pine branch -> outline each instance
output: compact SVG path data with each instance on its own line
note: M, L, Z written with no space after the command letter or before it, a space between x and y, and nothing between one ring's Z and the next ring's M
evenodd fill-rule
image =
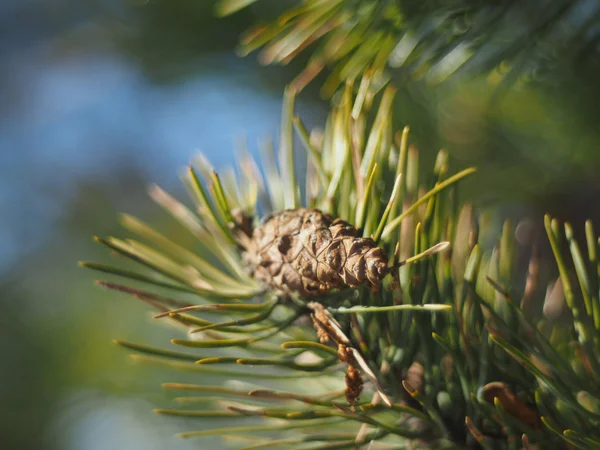
M327 68L328 76L321 93L328 98L347 80L355 80L364 75L377 82L391 78L402 80L423 78L432 83L440 83L455 73L461 73L467 76L489 75L497 82L508 83L549 78L556 67L585 64L588 59L598 61L595 30L600 23L600 8L593 2L565 0L550 2L542 0L526 1L435 1L371 0L306 0L296 4L271 23L258 25L242 37L239 52L242 56L261 48L259 59L264 64L286 64L301 52L308 51L312 53L306 67L290 85L298 91ZM214 8L219 16L231 14L257 1L218 0Z
M251 379L263 387L249 389L166 383L165 388L184 392L176 398L182 409L158 409L156 413L187 418L227 418L229 427L181 433L186 438L214 435L239 438L245 448L310 445L314 448L354 448L382 444L403 448L516 448L597 449L600 437L600 328L598 241L591 223L586 224L586 246L578 245L571 227L547 216L545 224L560 276L558 281L541 279L537 252L532 249L528 275L515 274L516 247L513 226L507 221L493 249L483 249L478 236L487 231L468 204L458 208L456 184L475 171L468 168L451 176L446 153L442 149L428 178L420 177L417 149L409 144L408 128L393 132L390 105L395 91L389 87L368 101L347 82L336 106L332 110L322 133L305 129L293 109L293 90L285 93L279 165L266 159L268 178L263 180L259 163L246 153L240 159L239 177L225 184L202 157L186 172L184 180L194 204L192 210L158 188L151 187L152 198L181 224L181 232L198 237L203 252L195 253L136 218L123 216L123 225L144 240L97 239L117 256L138 263L137 272L86 262L85 267L171 292L171 297L110 281L99 282L100 286L141 300L156 312L156 320L170 320L182 330L170 342L185 349L176 350L119 340L114 343L132 352L137 363L202 374L216 374L227 380ZM293 124L306 151L307 175L299 174L289 155L296 155ZM314 292L300 286L294 272L302 276L301 283L320 283ZM557 320L558 312L566 308L572 320ZM257 441L243 441L248 434L260 436ZM535 299L543 300L543 310L537 311ZM293 268L286 278L282 267ZM248 416L261 422L248 424ZM258 277L260 269L271 275Z

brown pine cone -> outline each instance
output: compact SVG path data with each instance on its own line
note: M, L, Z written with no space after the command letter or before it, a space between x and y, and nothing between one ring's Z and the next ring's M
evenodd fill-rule
M260 226L253 230L251 237L244 245L244 260L255 278L263 281L275 290L282 293L297 293L302 296L309 296L323 294L334 288L350 287L354 288L364 284L370 287L378 287L383 277L389 272L386 256L382 248L376 246L372 239L359 237L356 228L341 219L336 219L316 209L299 208L272 214L266 217Z

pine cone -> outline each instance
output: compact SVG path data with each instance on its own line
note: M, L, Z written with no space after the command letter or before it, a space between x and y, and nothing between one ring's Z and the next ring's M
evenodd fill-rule
M263 281L278 292L285 293L297 293L302 296L310 296L323 294L334 288L357 287L363 284L373 288L378 287L383 277L389 272L386 256L382 248L376 246L372 239L359 237L356 228L339 218L335 219L316 209L299 209L287 210L267 216L259 227L253 230L251 238L245 248L244 259L250 271L255 278Z

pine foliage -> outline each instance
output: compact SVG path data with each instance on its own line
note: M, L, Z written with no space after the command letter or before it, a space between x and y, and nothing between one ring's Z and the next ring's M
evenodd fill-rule
M439 83L457 71L467 75L488 74L503 82L551 80L559 68L568 65L579 68L590 60L598 61L598 47L600 19L600 8L597 2L564 0L555 1L539 0L520 1L516 0L486 1L458 0L446 1L372 0L297 0L274 21L258 25L242 36L239 52L242 56L261 48L260 61L265 64L286 64L301 52L308 51L311 55L305 69L293 81L292 86L298 91L325 69L330 69L321 92L329 98L345 80L356 79L366 72L376 78L393 79L398 82L409 79L423 78L432 83ZM216 3L216 14L229 15L259 0L221 0Z
M530 449L600 449L600 317L598 239L590 222L586 223L584 246L575 239L572 227L546 216L545 227L559 278L551 279L539 258L539 242L516 243L515 228L507 221L497 237L492 226L458 198L457 183L475 172L473 167L451 174L447 151L439 151L433 169L425 173L419 165L419 150L409 143L409 128L394 130L392 116L395 89L388 81L422 77L437 83L457 71L495 74L509 81L549 71L556 59L595 56L600 9L592 2L492 1L304 0L270 23L258 26L244 35L239 49L243 55L261 48L261 62L286 64L304 50L312 52L306 67L284 94L281 132L277 152L271 142L263 143L259 162L247 150L240 152L236 168L217 173L204 156L197 157L182 177L193 204L189 207L155 185L149 195L190 234L198 239L197 249L188 248L136 218L124 214L122 223L138 239L97 238L98 242L137 267L86 262L81 264L111 277L98 285L140 299L155 311L156 321L170 321L181 329L170 342L176 347L154 347L121 339L114 342L133 353L134 362L197 373L198 384L164 383L164 388L173 392L179 407L160 409L156 413L206 421L227 418L229 427L186 431L182 438L222 435L244 449L275 448L341 449L345 448ZM330 68L322 93L335 99L324 128L309 131L294 113L295 94L326 68ZM232 14L258 0L219 0L216 7L220 15ZM222 386L201 384L205 373L222 376ZM326 241L307 252L317 233L325 233ZM529 259L527 273L520 273L518 261Z
M460 205L455 184L475 171L470 168L451 175L446 151L440 151L433 169L424 179L419 173L419 151L409 144L409 129L393 132L390 108L395 89L355 91L349 82L322 130L308 132L294 112L292 90L285 93L281 136L277 155L267 143L260 163L243 151L238 160L238 170L218 175L204 157L198 157L183 178L194 205L191 209L154 185L150 191L152 198L181 224L182 231L198 237L198 249L185 248L138 219L123 215L123 225L140 239L97 238L117 255L137 263L138 271L86 262L81 264L114 277L129 279L128 284L102 280L99 285L140 299L156 312L156 320L173 322L182 328L171 342L181 350L119 340L114 342L133 353L134 362L197 373L198 384L165 383L163 388L173 391L180 408L159 409L156 413L204 420L230 418L230 427L184 431L182 438L222 435L244 448L282 447L331 449L364 447L485 449L598 448L600 409L600 303L598 297L598 241L591 224L587 224L585 252L575 240L570 226L546 217L546 227L560 276L551 282L540 279L540 263L535 248L527 249L531 261L525 277L515 271L516 253L525 251L516 244L513 227L507 222L492 249L479 242L490 233L469 204ZM265 214L304 206L315 207L349 222L390 255L391 274L380 289L342 287L307 299L297 293L280 293L251 275L235 234L240 210L256 224ZM293 131L306 150L306 174L299 173ZM224 386L202 385L203 374L220 374ZM558 320L563 310L573 321ZM148 285L143 290L131 283Z

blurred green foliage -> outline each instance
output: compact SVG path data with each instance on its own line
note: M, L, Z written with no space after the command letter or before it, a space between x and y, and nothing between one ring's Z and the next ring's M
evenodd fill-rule
M143 215L154 215L156 209L147 198L145 187L148 183L135 167L126 166L102 183L92 181L82 182L76 186L77 194L65 208L52 240L42 248L15 265L2 279L3 316L1 327L3 369L0 373L0 434L4 448L27 449L52 448L105 448L112 442L117 446L127 445L131 448L192 448L172 438L174 432L169 423L161 424L148 412L148 408L166 398L156 389L166 374L158 369L149 375L145 369L127 362L126 354L110 343L116 337L124 339L143 336L146 341L157 343L171 334L167 327L150 328L146 326L151 319L143 305L128 298L109 299L102 289L89 289L94 278L90 273L85 276L75 262L84 255L106 261L110 260L91 239L94 230L111 235L120 229L116 221L120 209L136 210ZM114 423L109 422L119 412L123 415ZM124 190L128 193L125 201L119 197ZM138 423L128 423L139 413ZM190 379L184 374L178 379L183 382ZM155 219L160 223L166 216L161 215ZM164 223L167 228L173 227L174 223ZM113 439L103 433L115 433ZM94 436L102 438L95 445Z

